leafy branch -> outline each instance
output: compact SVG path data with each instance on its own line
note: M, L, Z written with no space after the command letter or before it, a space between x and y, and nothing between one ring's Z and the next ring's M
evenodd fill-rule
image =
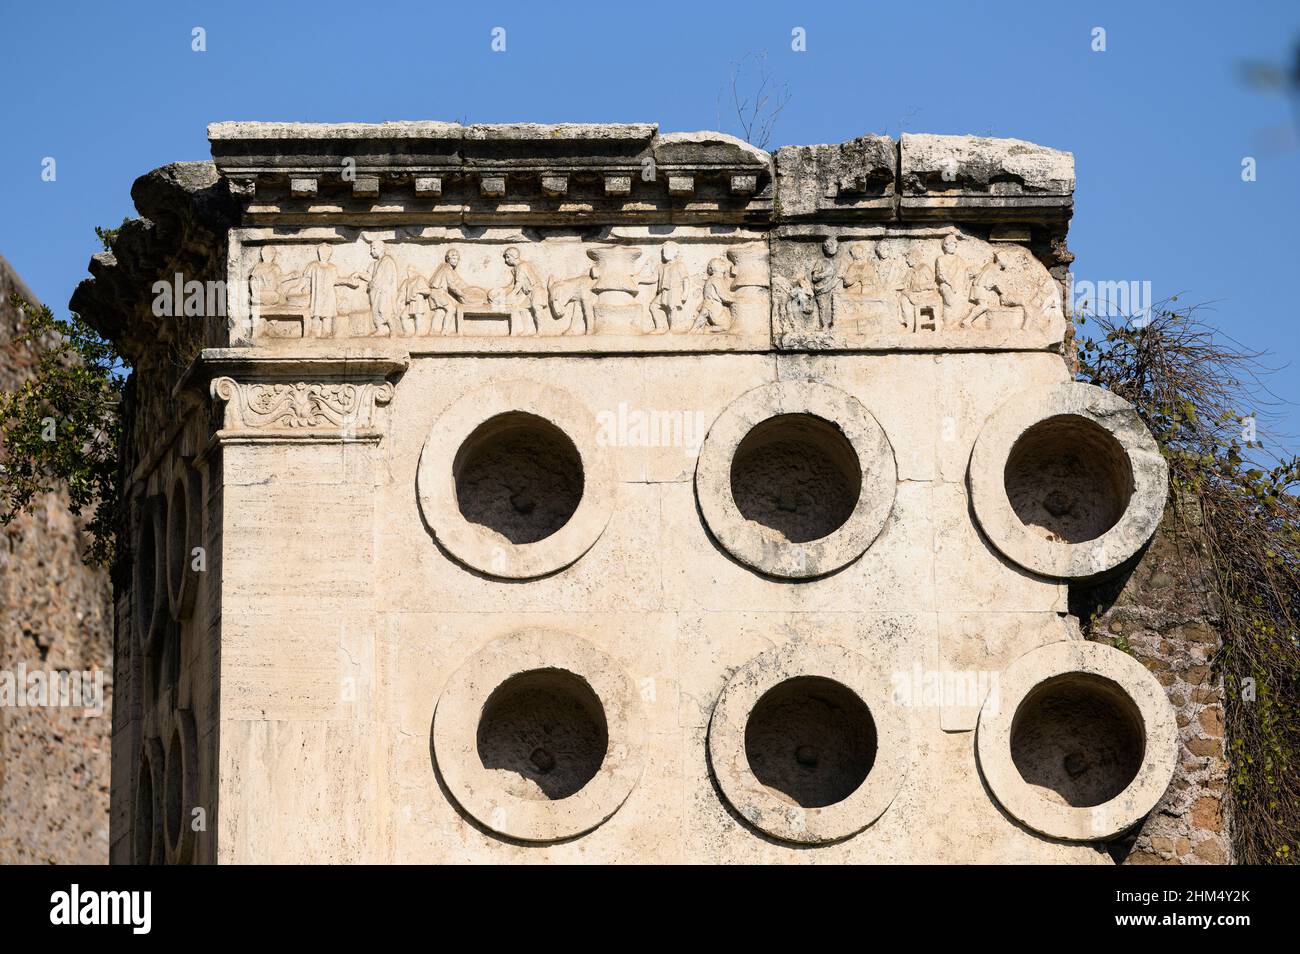
M48 307L34 305L15 294L10 301L20 314L20 332L14 343L30 343L39 355L33 375L11 390L0 392L0 525L6 525L33 506L34 500L47 493L66 490L72 514L90 513L86 528L90 538L84 558L87 563L107 566L113 558L118 517L118 457L121 432L120 405L128 368L113 347L75 313L67 320L56 319Z
M1224 643L1213 663L1224 679L1234 838L1238 859L1246 863L1300 862L1300 496L1300 457L1274 454L1266 444L1269 435L1254 408L1271 404L1263 378L1268 372L1261 353L1248 350L1199 319L1196 307L1175 308L1172 300L1154 306L1149 323L1094 318L1099 333L1080 339L1080 378L1113 391L1131 403L1157 439L1170 466L1172 527L1198 545L1188 548L1210 586L1208 610L1218 615Z

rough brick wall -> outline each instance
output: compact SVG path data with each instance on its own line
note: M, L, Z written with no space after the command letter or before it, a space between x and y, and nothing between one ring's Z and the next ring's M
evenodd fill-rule
M0 670L16 671L21 662L29 670L105 670L106 710L102 716L88 718L80 709L0 707L0 864L72 862L105 863L108 857L109 755L112 698L110 592L107 574L86 568L80 560L84 540L78 519L69 512L65 496L50 494L0 532ZM11 388L30 375L37 353L31 346L14 342L18 315L8 302L13 291L31 297L5 260L0 256L0 387Z
M1168 792L1137 834L1116 847L1129 864L1177 864L1224 863L1232 860L1225 798L1227 782L1222 684L1211 664L1222 643L1212 603L1199 576L1194 526L1179 533L1172 529L1173 518L1167 515L1164 524L1129 576L1083 596L1077 609L1084 621L1096 611L1089 632L1092 639L1125 648L1164 684L1176 713L1180 744L1179 764Z

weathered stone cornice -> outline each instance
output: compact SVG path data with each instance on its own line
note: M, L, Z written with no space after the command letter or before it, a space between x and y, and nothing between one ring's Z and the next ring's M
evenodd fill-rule
M217 168L242 202L245 219L293 223L324 214L349 222L438 221L552 223L579 221L708 221L753 223L807 221L951 221L1062 226L1071 216L1074 175L1072 155L1016 139L905 134L899 140L872 134L837 144L782 147L774 156L722 133L659 133L653 124L474 125L434 122L374 124L217 123L208 129Z
M122 354L136 363L145 351L175 337L174 319L153 314L154 282L181 274L187 279L214 277L225 250L225 230L237 222L238 210L211 161L173 163L143 175L134 182L131 195L141 216L123 223L109 250L93 255L87 267L93 277L80 282L68 305L116 344Z
M1038 224L1062 231L1072 214L1074 178L1073 154L1019 140L904 133L898 142L887 136L869 135L837 144L783 147L776 152L776 177L773 223L812 221L909 222L931 221Z
M377 124L214 123L208 130L215 161L250 219L281 218L327 211L374 221L388 221L415 213L445 221L480 218L544 222L581 220L620 221L676 215L730 221L764 220L770 209L771 155L722 133L659 133L653 124L471 125L436 122L405 122Z
M900 145L900 217L905 220L997 221L1056 224L1067 223L1073 209L1074 165L1072 154L1021 140L904 133Z
M383 377L399 373L410 365L405 349L386 347L351 347L340 344L332 347L317 347L308 351L301 348L272 352L260 349L226 348L205 349L187 372L185 381L202 383L212 377L222 376L270 378L278 376L301 377L305 375L314 377L329 376L348 378Z

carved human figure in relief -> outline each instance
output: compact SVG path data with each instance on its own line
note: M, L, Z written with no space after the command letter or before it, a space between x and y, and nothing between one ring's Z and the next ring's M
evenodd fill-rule
M942 327L943 315L943 299L940 293L934 264L928 261L921 246L915 246L904 255L909 269L904 292L904 299L908 306L909 327L912 333L927 327L937 331Z
M642 284L655 284L653 303L649 310L652 324L652 333L661 334L669 330L679 333L689 330L691 324L686 315L686 308L690 291L689 268L681 261L679 246L673 241L664 242L661 252L661 263L657 267L651 262L638 280ZM664 318L661 324L659 314Z
M874 276L874 270L870 261L867 256L866 248L860 243L853 243L848 250L850 260L840 277L842 283L846 293L852 296L863 298L870 297L870 283Z
M517 247L511 246L503 252L503 259L512 272L512 285L495 293L496 297L512 305L511 334L534 335L539 333L541 315L548 306L547 286L533 266L523 260Z
M823 259L814 265L810 276L815 298L819 327L824 330L830 330L834 323L832 294L838 285L836 258L838 251L838 240L832 236L825 239L822 245Z
M907 264L897 255L894 244L882 239L875 244L873 257L868 257L860 244L850 248L850 255L853 260L845 272L844 283L848 291L869 300L895 303L905 288L909 271Z
M1001 304L999 289L1006 264L1004 252L998 250L991 261L984 265L973 281L970 295L971 307L961 322L961 327L969 327L987 316L992 309L999 308Z
M457 271L460 261L460 252L452 247L445 254L443 263L438 266L429 282L432 308L430 333L440 335L459 334L463 306L470 288Z
M317 260L308 264L300 275L287 279L289 295L305 291L308 298L306 312L307 326L304 333L309 337L332 337L335 333L335 323L338 311L337 286L350 284L350 280L340 277L337 267L331 262L332 248L329 244L322 243L317 246Z
M873 275L871 281L873 296L877 296L883 301L891 303L896 310L900 323L906 323L903 311L902 293L905 287L909 272L907 264L898 254L894 243L883 240L876 243L875 252L876 259L872 264Z
M374 261L369 274L356 273L348 282L353 287L363 287L367 291L369 302L374 335L389 336L396 330L401 334L401 323L399 315L399 274L396 260L386 249L382 241L377 239L370 242L370 256Z
M958 243L955 235L949 234L942 241L942 254L937 258L935 268L937 285L944 304L942 320L944 327L966 327L965 319L970 306L971 276L970 267L957 252Z
M431 315L430 301L431 293L429 284L416 267L411 265L399 291L399 298L401 302L401 320L404 333L409 336L414 335L429 335Z
M281 286L284 279L281 269L275 262L276 250L274 246L263 246L260 251L260 261L254 265L249 279L251 305L256 306L278 304L282 299Z
M905 315L901 306L901 297L908 275L908 267L895 253L892 243L881 240L876 242L872 252L864 243L854 243L849 246L849 262L840 276L844 289L840 301L850 321L856 319L861 329L861 321L870 321L875 328L889 331L897 322L910 327L910 315Z
M721 333L729 330L732 319L730 307L734 300L731 294L729 278L730 266L726 259L714 258L708 263L706 279L703 288L703 295L692 330L706 329L711 332Z

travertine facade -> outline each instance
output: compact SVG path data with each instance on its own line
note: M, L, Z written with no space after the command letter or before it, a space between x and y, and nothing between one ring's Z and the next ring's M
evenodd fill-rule
M209 127L215 163L168 167L140 181L135 198L151 224L129 228L72 302L137 358L129 442L134 582L120 596L114 755L115 861L1110 862L1103 845L1132 831L1162 798L1175 770L1178 726L1161 684L1125 652L1084 640L1069 610L1069 589L1124 571L1155 531L1165 504L1166 465L1135 413L1107 393L1071 381L1065 294L1074 164L1070 155L1019 141L907 135L764 153L721 134L659 134L653 126L302 125L225 123Z

